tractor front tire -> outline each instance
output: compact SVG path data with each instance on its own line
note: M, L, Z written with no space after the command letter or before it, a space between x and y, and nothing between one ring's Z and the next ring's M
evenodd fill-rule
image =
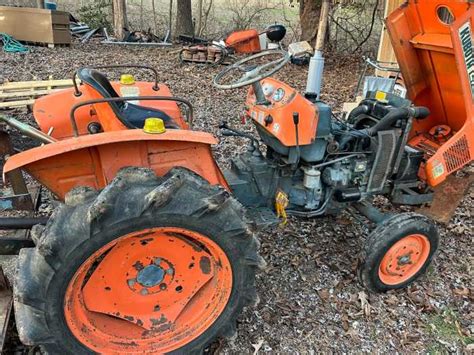
M245 220L243 207L223 188L211 185L199 176L183 168L172 169L165 177L157 177L150 169L129 167L121 170L110 184L100 192L87 188L77 188L68 193L63 203L53 214L45 227L37 226L32 232L36 247L21 250L14 290L15 317L20 338L27 345L40 345L45 352L52 354L133 353L200 353L217 337L235 334L236 318L245 306L256 302L255 270L264 263L258 253L258 243Z
M367 238L358 271L360 282L372 292L385 292L389 290L403 288L414 281L424 273L431 262L439 244L439 236L434 222L425 216L414 213L401 213L385 220L376 227Z

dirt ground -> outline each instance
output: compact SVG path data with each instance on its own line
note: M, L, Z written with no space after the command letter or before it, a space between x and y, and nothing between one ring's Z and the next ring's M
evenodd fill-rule
M227 354L336 352L341 353L363 352L380 353L468 353L474 351L474 284L473 223L474 207L474 190L470 189L448 225L438 225L442 237L439 252L428 273L408 289L382 294L369 294L359 285L355 271L367 231L348 214L308 220L291 218L286 226L260 235L262 254L269 266L258 275L257 285L261 302L254 308L245 310L240 318L237 337L216 344L216 351ZM27 55L0 53L0 82L53 78L57 79L70 78L73 69L83 65L131 63L151 65L159 71L160 81L170 86L174 94L188 99L194 104L196 112L196 129L211 132L219 136L217 125L222 119L237 127L241 126L239 114L243 108L245 90L221 91L212 87L212 78L222 68L199 65L183 65L178 62L176 49L144 49L104 46L97 44L77 45L70 48L35 48ZM337 110L352 93L358 77L359 59L335 56L327 54L322 98ZM234 138L220 137L221 141L214 149L216 159L225 167L228 158L243 150L244 142ZM288 65L275 76L304 91L307 67ZM21 146L30 144L27 138L16 134L15 143ZM19 110L13 113L22 119L32 121L29 113ZM383 209L393 209L382 197L378 202ZM51 211L51 203L42 205L42 212L46 214ZM7 263L10 274L14 271L14 259ZM10 347L8 351L21 353L21 348ZM138 78L147 79L147 74L139 74Z

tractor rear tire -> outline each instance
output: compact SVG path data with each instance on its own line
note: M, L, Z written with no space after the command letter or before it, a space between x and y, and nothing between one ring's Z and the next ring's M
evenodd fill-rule
M439 237L436 226L433 221L426 217L415 213L402 213L389 218L380 223L367 238L365 247L358 270L359 278L362 284L372 292L385 292L392 289L404 288L425 273L433 258L439 243Z
M123 168L108 186L99 192L89 188L76 188L67 194L65 201L53 214L45 227L35 226L31 233L37 247L21 249L14 293L16 322L21 341L28 345L39 345L48 354L130 353L200 353L217 337L235 335L236 318L245 306L256 302L255 271L264 264L258 253L258 243L245 219L243 207L222 187L212 186L199 176L184 168L174 168L165 177L157 177L150 168Z

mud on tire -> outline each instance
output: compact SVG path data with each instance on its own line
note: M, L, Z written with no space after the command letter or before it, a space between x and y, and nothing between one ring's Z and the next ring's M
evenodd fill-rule
M56 354L72 353L77 354L90 353L94 350L80 342L70 329L66 320L64 306L66 291L77 270L93 253L123 235L148 228L163 227L175 227L184 228L203 234L222 249L230 262L232 273L232 289L226 305L216 320L202 333L184 345L172 351L178 353L199 353L218 336L231 336L235 333L236 319L244 307L256 301L255 278L256 268L263 266L263 261L258 254L258 243L245 219L243 207L221 187L212 186L199 176L183 168L175 168L163 177L156 177L152 170L142 168L125 168L120 171L112 182L100 192L84 187L74 189L66 196L65 201L53 214L45 227L37 226L31 232L37 247L20 250L14 293L16 322L21 341L29 345L40 345L47 353ZM125 351L133 351L133 344L129 344ZM151 352L159 349L149 348Z

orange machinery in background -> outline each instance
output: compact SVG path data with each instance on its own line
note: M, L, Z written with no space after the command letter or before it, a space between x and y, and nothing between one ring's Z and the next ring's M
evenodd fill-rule
M236 53L258 53L261 49L258 30L253 29L249 29L251 30L238 31L231 33L224 41L227 47L233 47Z

